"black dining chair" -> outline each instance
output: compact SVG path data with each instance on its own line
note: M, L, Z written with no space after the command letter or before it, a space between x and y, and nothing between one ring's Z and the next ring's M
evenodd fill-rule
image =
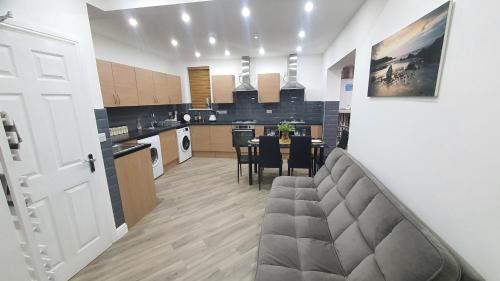
M279 168L279 175L282 176L282 163L283 165L282 155L280 150L279 137L277 136L259 136L259 152L258 167L258 171L259 191L261 188L261 184L263 173L264 168Z
M291 136L290 152L288 162L288 176L293 175L293 171L297 168L304 169L308 169L309 176L312 176L312 168L313 160L311 150L312 149L311 144L311 136Z
M345 130L342 130L340 139L338 145L336 146L345 150L347 149L349 136L349 131Z
M249 164L250 160L249 155L245 154L242 154L241 148L247 148L248 146L248 142L253 138L241 138L241 137L237 139L233 136L234 146L236 152L237 160L237 181L239 185L240 176L242 176L242 165L245 164ZM252 158L252 164L258 164L259 156L255 153Z

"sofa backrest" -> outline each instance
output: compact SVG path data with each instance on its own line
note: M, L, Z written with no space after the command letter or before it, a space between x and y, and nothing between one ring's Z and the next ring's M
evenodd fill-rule
M327 158L323 167L319 170L314 179L320 201L319 203L325 212L336 251L348 280L385 281L395 280L414 281L428 280L433 281L484 280L458 257L458 258L446 247L444 243L425 226L372 175L360 164L342 149L334 149Z

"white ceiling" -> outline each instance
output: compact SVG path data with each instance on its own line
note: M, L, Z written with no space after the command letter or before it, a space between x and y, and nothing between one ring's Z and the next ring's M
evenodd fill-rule
M104 11L89 5L89 15L91 26L93 32L168 58L186 60L194 59L194 52L199 51L204 59L224 58L224 49L230 50L232 58L244 55L259 56L259 47L266 49L266 56L284 55L294 52L298 44L303 47L303 54L319 54L324 52L365 0L314 0L314 9L310 14L304 11L305 0L214 0L170 5L156 6L122 10ZM241 11L244 1L252 12L248 19L242 18ZM188 25L180 19L183 10L191 16L191 21ZM217 43L214 47L208 43L209 33L217 37ZM137 19L139 25L134 28L127 23L130 16ZM302 29L306 31L306 38L298 39L298 32ZM177 48L172 47L170 42L173 37L180 43ZM258 40L252 39L255 34L260 35ZM98 0L102 2L118 0Z

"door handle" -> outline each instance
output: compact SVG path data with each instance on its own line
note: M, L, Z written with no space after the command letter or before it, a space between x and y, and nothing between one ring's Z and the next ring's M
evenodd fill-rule
M83 160L89 164L89 166L91 173L94 173L96 169L95 168L95 163L97 160L93 158L93 154L88 154L87 158L89 159Z

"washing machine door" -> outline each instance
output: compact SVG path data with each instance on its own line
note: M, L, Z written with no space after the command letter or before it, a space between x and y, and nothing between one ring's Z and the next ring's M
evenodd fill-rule
M183 136L182 143L182 147L181 147L184 152L188 151L190 148L190 140L188 136Z
M154 167L158 165L159 161L159 156L158 151L156 147L151 146L150 150L152 162L152 166Z

